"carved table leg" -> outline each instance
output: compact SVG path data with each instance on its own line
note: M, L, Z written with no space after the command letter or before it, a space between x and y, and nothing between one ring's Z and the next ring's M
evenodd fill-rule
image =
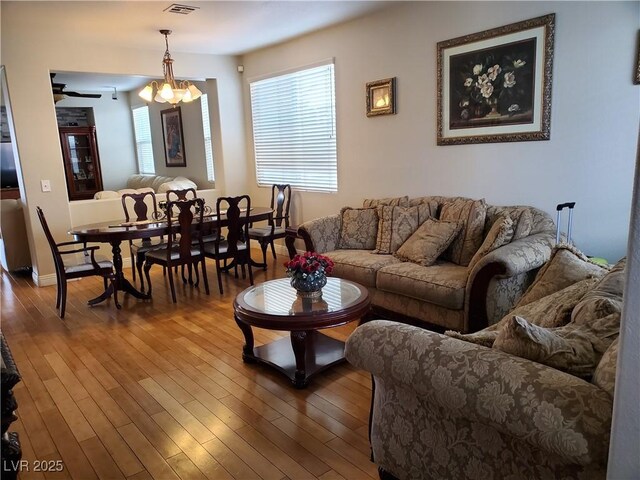
M241 321L235 316L234 316L236 323L243 333L245 340L245 344L243 347L243 352L242 357L244 362L249 363L255 363L254 352L254 339L252 330L251 326Z
M305 364L306 354L306 341L308 332L304 331L291 331L291 343L295 357L296 365L295 378L293 379L293 383L296 388L306 388L308 381L306 374L306 368Z

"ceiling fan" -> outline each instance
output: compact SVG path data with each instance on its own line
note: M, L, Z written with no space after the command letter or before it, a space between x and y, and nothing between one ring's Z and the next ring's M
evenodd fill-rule
M50 73L52 91L54 99L54 104L68 97L96 98L101 98L102 94L88 94L65 90L66 84L53 82L56 75L56 73Z

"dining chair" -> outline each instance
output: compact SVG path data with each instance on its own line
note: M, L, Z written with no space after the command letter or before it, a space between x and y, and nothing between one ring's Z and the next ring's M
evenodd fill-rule
M113 279L113 262L95 256L95 252L100 246L91 246L87 247L86 242L72 241L56 243L50 230L41 207L37 206L36 211L53 256L57 286L56 307L59 311L60 319L65 317L67 290L67 280L91 276L102 276L105 290L108 286L108 281L112 281L114 289L114 299L116 306L120 308L117 298L117 293ZM69 250L60 250L64 247L70 247L76 245L82 245L82 247ZM77 261L78 253L83 253L83 261ZM71 258L76 260L72 262Z
M248 233L250 239L258 241L262 251L263 259L263 269L267 269L266 252L270 244L274 260L276 257L274 240L286 237L286 230L289 226L289 214L291 195L291 188L289 184L275 184L272 186L270 206L274 212L273 216L268 221L268 226L264 227L255 227L249 228Z
M196 281L194 287L199 286L198 262L201 266L202 274L206 295L210 294L205 264L203 236L203 224L204 200L197 198L189 200L168 201L168 211L177 211L177 216L168 216L167 220L169 233L166 247L161 249L155 249L146 253L145 258L144 270L148 285L147 295L151 295L152 287L149 272L152 264L159 264L166 268L170 286L173 302L177 303L173 275L173 267L184 266L195 267ZM183 273L182 280L186 283Z
M155 192L134 193L129 193L123 194L121 200L126 222L132 221L133 216L129 214L129 203L134 213L136 222L142 221L146 221L158 218L158 209ZM136 269L140 280L141 290L144 291L144 278L142 271L145 255L148 251L166 246L163 237L155 239L148 238L142 239L140 243L129 239L129 247L131 259L132 276L134 283L136 279ZM147 202L147 197L151 199L152 209L149 213L149 206Z
M221 273L234 268L237 276L237 267L241 266L243 278L246 278L245 264L248 268L250 282L253 286L253 277L249 244L248 230L251 201L248 195L233 197L218 197L216 204L216 235L214 241L204 244L204 253L207 258L215 259L219 289L220 293L223 294L222 278ZM227 235L225 239L220 234L222 227L221 215L226 215L227 221ZM219 263L224 260L224 267ZM232 262L227 264L228 259Z
M181 201L197 198L197 194L196 189L192 188L188 188L184 189L179 189L167 190L166 193L167 202L178 200L183 200ZM175 199L171 198L175 196Z

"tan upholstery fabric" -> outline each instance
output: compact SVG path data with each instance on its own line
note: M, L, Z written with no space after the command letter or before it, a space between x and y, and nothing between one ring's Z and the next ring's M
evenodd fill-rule
M474 255L469 264L469 269L472 269L478 261L487 254L500 247L507 244L512 240L514 233L514 223L510 216L506 215L503 215L496 220L491 227L478 251Z
M416 230L396 252L394 255L401 260L413 262L426 267L434 263L436 260L456 238L460 231L461 227L460 223L456 222L428 219Z
M439 262L433 265L426 267L409 262L403 262L382 268L378 273L377 282L378 289L403 295L432 303L452 309L462 309L464 304L464 295L469 271L464 267L445 262Z
M569 245L560 245L552 251L550 260L541 268L532 284L523 295L517 305L518 307L525 305L552 293L556 292L576 282L590 277L599 278L605 275L610 269L596 264L589 261L587 257L574 247Z
M482 200L457 200L452 202L444 203L440 213L440 220L457 222L462 223L462 229L460 234L445 252L444 258L449 260L459 265L467 266L476 252L482 244L486 215L486 204L483 198Z
M437 210L437 205L434 201L433 203L410 207L388 206L377 206L377 213L379 219L375 253L382 254L393 254L417 229L428 218L434 218Z
M408 206L409 199L407 195L402 197L392 197L376 199L365 199L363 202L363 208L370 208L380 206Z
M618 353L618 337L613 342L607 350L606 350L597 366L592 379L592 383L597 386L608 392L613 399L615 388L615 382Z
M514 228L514 235L512 241L520 239L530 235L534 226L534 218L531 207L523 206L487 206L487 224L491 225L501 216L508 215L513 220Z
M592 321L589 325L582 325L568 324L567 326L549 329L531 324L524 318L517 316L511 316L507 321L496 338L493 347L507 353L538 362L580 377L590 377L594 372L602 354L618 336L620 325L620 315L615 313L606 317Z
M563 326L570 322L572 311L589 290L597 283L597 279L590 278L579 282L529 304L517 307L498 322L478 332L464 335L457 332L448 331L444 334L455 338L490 347L507 321L513 316L519 316L525 318L532 324L548 328Z
M334 267L332 276L354 281L368 287L376 287L376 275L378 270L388 265L399 263L401 262L393 256L376 255L367 250L336 250L323 253L334 261Z
M341 223L339 241L339 248L346 249L356 249L373 250L376 245L376 241L378 226L378 216L375 208L368 208L356 209L349 207L344 207L341 211Z

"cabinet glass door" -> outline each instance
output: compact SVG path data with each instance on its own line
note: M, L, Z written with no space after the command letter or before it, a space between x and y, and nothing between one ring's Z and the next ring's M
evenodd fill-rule
M70 159L74 182L75 191L79 193L89 191L95 191L97 188L95 174L95 163L92 155L92 151L88 135L69 134L67 137L70 155Z

